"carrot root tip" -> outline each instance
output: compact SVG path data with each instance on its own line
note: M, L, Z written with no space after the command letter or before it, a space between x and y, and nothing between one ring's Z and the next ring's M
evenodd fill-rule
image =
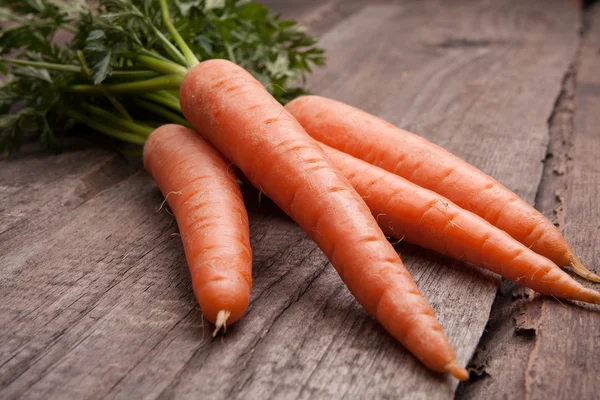
M217 317L215 323L215 329L212 336L213 336L214 338L222 327L225 334L226 330L226 324L227 320L231 314L231 311L222 310L218 312Z
M469 378L469 374L467 370L462 366L455 361L453 361L446 366L446 371L456 378L461 381L467 381Z
M589 295L587 300L585 301L592 304L600 304L600 293L596 291L588 289L587 288L586 293Z
M571 269L578 275L590 281L600 283L600 276L594 273L587 268L579 261L575 255L571 254L569 255L570 265Z

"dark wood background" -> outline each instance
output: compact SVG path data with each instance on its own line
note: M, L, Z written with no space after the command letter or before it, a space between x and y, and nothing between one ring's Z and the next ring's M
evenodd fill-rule
M462 363L470 363L473 378L464 385L426 370L357 305L321 252L293 222L252 189L245 192L251 219L254 289L248 314L221 338L212 339L193 296L176 223L165 210L157 211L163 198L147 174L111 150L77 140L59 155L28 145L23 152L0 161L0 398L258 398L311 398L512 399L594 399L599 395L600 309L542 298L496 276L404 243L395 246L444 327ZM584 262L598 273L600 262L600 6L582 11L568 0L470 0L444 1L270 0L265 3L306 25L327 51L328 66L315 72L307 84L314 92L353 104L436 142L497 178L557 223Z

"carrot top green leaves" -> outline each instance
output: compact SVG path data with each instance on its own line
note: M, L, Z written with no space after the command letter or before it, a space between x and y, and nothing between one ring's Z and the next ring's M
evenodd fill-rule
M60 139L74 118L72 110L78 115L88 115L80 108L83 102L105 107L126 120L133 114L147 118L149 108L157 116L156 107L165 107L176 113L172 106L181 79L195 60L223 58L233 61L253 74L283 104L305 92L302 83L313 67L324 64L323 50L317 47L315 39L306 34L294 21L283 20L258 3L242 0L101 0L89 4L83 0L64 2L60 0L5 0L0 8L0 23L5 27L0 32L0 73L8 74L0 88L0 152L17 150L27 132L33 132L47 146L60 147Z

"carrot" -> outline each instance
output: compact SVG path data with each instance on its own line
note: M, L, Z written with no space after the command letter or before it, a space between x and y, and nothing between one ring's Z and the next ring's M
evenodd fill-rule
M251 288L251 254L248 217L236 179L228 169L228 165L214 148L208 144L194 131L178 125L165 125L155 130L146 141L144 147L144 166L154 179L165 197L176 218L192 279L193 289L205 318L216 326L213 336L223 327L240 319L248 307Z
M502 231L475 214L461 208L439 194L416 185L396 175L322 144L322 148L335 165L347 176L353 186L363 198L383 230L390 236L410 242L462 261L466 261L499 274L543 294L568 299L600 304L600 293L584 287L548 259L534 252Z
M600 282L600 277L590 271L578 260L560 232L549 220L511 191L486 174L442 148L424 139L365 112L340 102L318 96L303 96L287 104L286 108L316 140L401 176L420 186L432 190L449 199L457 205L482 217L534 251L548 258L558 265L571 267L575 273L591 281Z
M232 63L224 60L210 60L201 63L190 70L181 85L180 100L185 118L219 150L242 170L248 179L296 221L321 248L358 302L396 338L429 368L441 372L449 372L459 379L468 379L467 371L456 361L455 354L435 316L433 310L423 297L395 251L377 225L365 203L293 117L246 71Z

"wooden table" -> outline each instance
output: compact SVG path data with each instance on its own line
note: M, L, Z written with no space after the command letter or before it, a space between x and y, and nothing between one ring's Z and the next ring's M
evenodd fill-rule
M147 173L110 150L79 142L57 155L29 146L11 159L0 159L0 398L246 398L332 398L489 399L575 399L598 398L600 387L600 309L540 297L492 275L401 242L396 247L440 320L458 354L459 361L472 366L472 379L466 384L427 371L358 306L321 252L291 220L265 199L259 203L255 191L247 190L254 258L254 289L248 314L221 338L212 339L194 298L175 221L165 210L157 211L163 199ZM315 72L307 84L315 92L359 106L439 144L492 175L557 222L586 265L600 272L600 5L582 12L567 0L355 1L325 0L287 1L269 0L271 6L309 26L327 50L328 66Z

